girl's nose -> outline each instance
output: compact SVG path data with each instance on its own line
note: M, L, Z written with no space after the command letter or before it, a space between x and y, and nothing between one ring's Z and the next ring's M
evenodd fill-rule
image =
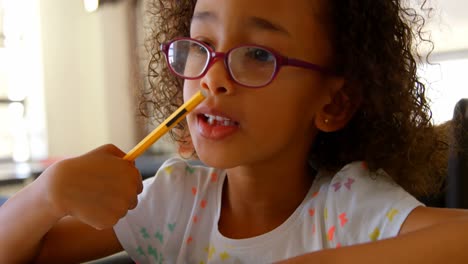
M215 58L205 75L201 78L200 83L202 89L207 89L211 94L216 95L231 95L234 91L234 83L230 76L226 67L224 63L224 60L219 58Z

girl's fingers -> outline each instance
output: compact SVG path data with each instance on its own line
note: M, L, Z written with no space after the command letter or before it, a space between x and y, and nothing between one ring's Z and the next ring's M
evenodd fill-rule
M137 187L137 194L140 194L143 190L143 184L141 176L141 174L138 180Z
M135 195L131 202L129 208L129 210L131 210L137 207L138 203L138 197L136 196Z
M112 144L107 144L98 148L98 149L102 149L116 156L120 157L124 157L126 154L126 153L119 149L119 148Z

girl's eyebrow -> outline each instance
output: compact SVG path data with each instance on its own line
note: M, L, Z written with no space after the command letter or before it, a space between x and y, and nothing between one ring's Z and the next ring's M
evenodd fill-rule
M290 32L283 27L268 20L263 18L257 17L250 17L248 20L248 25L264 30L272 31L281 33L286 35L290 37L291 36Z
M290 37L291 36L290 32L283 27L266 19L254 16L248 18L248 22L247 25L258 29L276 32L278 32ZM218 16L214 13L210 11L199 11L195 12L192 18L192 22L197 21L210 22L215 23L219 20Z
M208 11L198 11L200 12L195 12L192 18L192 22L197 20L202 21L211 20L212 22L216 22L218 19L217 15L215 13Z

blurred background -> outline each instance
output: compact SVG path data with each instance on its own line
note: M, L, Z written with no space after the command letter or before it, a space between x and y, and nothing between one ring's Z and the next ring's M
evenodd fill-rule
M138 140L138 129L136 121L136 95L141 73L139 62L142 31L137 31L142 23L140 12L144 1L116 0L99 1L79 0L0 0L0 28L1 32L0 55L0 118L2 124L0 132L0 158L18 161L35 160L76 155L105 143L113 143L125 150L129 150Z
M137 88L143 85L147 61L144 46L145 33L150 23L145 12L147 0L0 0L0 195L8 195L54 160L80 154L105 143L112 143L127 152L155 126L146 124L138 115ZM429 91L435 123L439 124L452 118L453 108L459 99L468 97L468 85L466 79L468 68L468 1L444 0L427 2L433 9L427 30L435 45L429 64L420 62L420 75L430 84ZM146 155L156 155L174 152L174 147L166 140L160 140ZM410 4L417 4L421 0L410 0Z
M52 161L84 153L103 144L112 143L127 152L155 126L147 125L139 115L137 100L138 87L143 85L146 66L144 38L148 23L145 19L146 1L128 0L0 0L0 195L11 193L10 187L39 174ZM148 152L158 154L173 152L173 146L166 140L161 140Z

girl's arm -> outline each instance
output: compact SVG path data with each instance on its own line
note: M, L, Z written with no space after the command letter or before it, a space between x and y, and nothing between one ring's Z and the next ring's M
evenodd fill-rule
M400 235L394 238L358 245L321 251L308 254L285 261L280 263L296 264L303 263L348 263L346 264L358 263L362 264L369 263L412 263L416 264L445 263L466 263L468 258L468 212L464 210L442 209L419 207L410 214L400 230Z
M142 189L141 178L137 170L131 162L125 161L121 157L125 154L113 146L107 145L79 157L58 162L47 169L39 178L8 200L0 209L0 263L29 263L33 262L54 263L74 263L97 258L114 253L122 249L113 231L112 226L131 209L137 205L137 195Z
M44 201L35 194L36 190L30 185L8 201L0 210L0 231L1 235L0 242L0 263L30 263L37 257L36 262L41 263L76 263L86 260L94 259L120 251L121 247L111 227L100 231L71 217L64 218L59 220Z
M114 232L113 228L107 228L102 230L98 230L71 217L64 218L48 232L42 245L40 254L36 257L36 263L80 263L104 257L119 252L123 250Z

